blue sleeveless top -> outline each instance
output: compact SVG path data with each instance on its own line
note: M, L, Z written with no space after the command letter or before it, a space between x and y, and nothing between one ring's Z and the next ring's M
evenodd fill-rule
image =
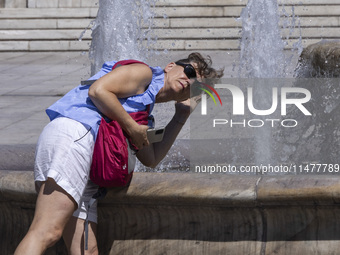
M47 109L46 112L51 121L58 117L68 117L81 123L93 133L94 137L96 137L101 119L102 117L99 111L88 96L88 92L90 85L80 85L70 91L63 97L56 102ZM146 110L146 106L150 104L150 114L154 106L157 94L164 85L164 70L160 67L150 67L152 71L152 81L144 93L126 98L118 98L123 107L128 113ZM98 79L111 71L113 66L118 61L108 61L110 62L105 62L100 71L88 80L94 80Z

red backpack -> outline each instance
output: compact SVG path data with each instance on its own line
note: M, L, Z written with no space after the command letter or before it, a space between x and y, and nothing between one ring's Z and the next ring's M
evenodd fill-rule
M128 184L132 178L133 170L129 174L128 155L128 145L138 149L131 143L130 139L122 129L116 120L108 123L102 117L94 148L92 163L90 173L90 178L93 182L101 187L113 187L124 186ZM138 123L142 125L148 125L149 107L147 107L147 110L138 112L130 113L130 116ZM145 63L134 60L126 60L124 61L120 61L115 64L112 69L122 65L126 65L134 63L141 63L146 65Z

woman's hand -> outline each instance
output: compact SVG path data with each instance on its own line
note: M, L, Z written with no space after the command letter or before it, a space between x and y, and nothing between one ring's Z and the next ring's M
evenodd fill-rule
M175 115L177 115L177 120L185 122L185 121L189 116L195 109L201 100L201 95L200 95L193 97L183 101L177 102L176 101L175 108L176 110Z
M137 122L136 125L131 129L130 129L128 133L131 139L131 141L139 150L143 148L144 147L149 145L149 142L147 138L147 132L146 132L149 127L145 125L139 125Z

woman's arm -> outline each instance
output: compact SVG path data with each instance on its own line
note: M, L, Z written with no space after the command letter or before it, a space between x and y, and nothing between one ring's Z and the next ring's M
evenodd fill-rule
M181 102L177 102L175 105L175 113L173 117L170 122L166 126L163 138L161 142L150 144L149 146L145 147L136 154L138 158L145 166L152 167L156 167L159 162L164 158L174 142L186 121L190 115L190 113L194 110L196 106L199 101L199 98L192 98Z
M117 68L102 77L92 84L89 90L89 96L99 111L109 118L117 121L125 132L131 137L132 141L138 148L142 148L143 146L148 145L148 141L146 135L147 126L140 125L134 121L131 117L124 109L118 99L119 98L124 98L135 95L144 93L145 89L150 83L152 79L152 71L147 65L135 63L137 64L124 65Z

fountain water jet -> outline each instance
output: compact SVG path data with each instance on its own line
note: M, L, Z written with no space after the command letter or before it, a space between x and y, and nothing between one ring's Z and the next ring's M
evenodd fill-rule
M280 33L281 31L279 24L280 18L278 11L278 3L276 0L272 1L260 0L249 0L248 4L242 11L240 18L242 22L242 36L240 46L240 76L243 76L251 78L277 78L285 76L285 71L286 59L283 51L285 46Z
M127 59L136 59L144 62L158 54L152 47L156 42L157 38L152 29L154 25L154 13L153 9L155 5L156 0L109 0L100 0L98 13L92 29L92 41L89 55L91 62L91 73L93 74L97 72L105 61ZM180 168L185 160L180 151L171 151L158 167L156 171L164 171L167 169ZM157 126L165 126L170 117L173 112L173 104L163 103L165 104L157 104L153 112L155 116ZM136 171L155 171L145 167L137 160Z
M155 4L156 0L100 0L98 13L92 31L92 41L90 50L91 72L93 74L97 72L105 61L134 58L145 62L153 53L149 46L154 43L156 39L152 32L153 20L154 14L152 8Z
M269 109L272 102L268 99L272 98L272 88L274 83L276 87L280 86L276 79L287 77L287 66L291 64L291 58L287 58L284 49L286 44L281 35L280 15L279 10L279 4L277 0L272 1L262 0L249 0L247 6L243 9L239 19L242 21L242 36L240 44L240 57L239 76L249 78L246 85L253 87L255 91L254 97L258 99L256 103L258 109ZM255 146L254 151L256 164L267 163L273 163L274 159L272 155L273 148L272 137L272 129L269 127L256 130L255 137ZM291 22L295 25L295 19ZM257 115L256 119L261 119ZM290 39L287 36L286 40Z

